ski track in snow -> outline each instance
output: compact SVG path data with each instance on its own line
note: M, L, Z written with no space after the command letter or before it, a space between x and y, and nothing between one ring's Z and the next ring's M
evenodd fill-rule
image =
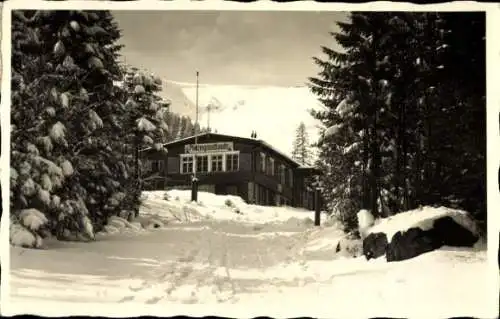
M50 243L59 246L43 252L12 247L11 272L12 298L39 298L40 289L48 289L53 298L71 301L75 299L88 302L103 301L108 298L110 302L138 302L152 304L162 301L193 303L209 299L218 302L238 302L237 295L242 292L249 293L259 290L259 286L265 284L294 285L294 280L287 282L285 278L270 280L258 275L265 269L283 263L289 263L297 260L297 256L292 256L294 247L303 241L303 228L292 231L287 226L283 232L277 224L257 227L228 222L197 222L199 223L180 224L137 237L120 235L107 236L94 243L91 252L85 249L88 244L82 243ZM127 286L128 293L119 298L120 290L122 286ZM65 260L56 264L50 260ZM237 278L233 278L232 272L238 273ZM81 271L80 275L73 274Z
M11 247L11 300L16 302L47 301L129 305L222 304L230 305L249 304L260 315L269 315L268 311L289 310L289 315L274 315L288 317L319 303L326 305L338 314L352 314L353 306L361 299L372 307L359 316L389 315L404 318L409 310L427 307L427 314L432 314L432 308L445 311L445 317L468 314L472 316L488 313L489 300L477 291L486 289L490 281L487 277L486 252L455 249L444 249L426 254L410 260L396 263L388 263L381 259L367 261L362 257L333 259L332 245L317 245L317 239L339 234L327 228L320 229L309 226L293 226L282 224L253 225L230 221L198 221L198 222L170 224L165 228L137 234L122 234L102 236L94 244L50 242L51 250L31 250ZM300 303L288 302L293 296L300 299ZM314 249L314 255L304 249Z

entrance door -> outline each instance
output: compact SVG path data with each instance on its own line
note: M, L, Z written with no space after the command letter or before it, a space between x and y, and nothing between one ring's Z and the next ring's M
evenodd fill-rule
M226 187L226 191L228 195L233 195L238 196L238 189L236 185L229 185Z

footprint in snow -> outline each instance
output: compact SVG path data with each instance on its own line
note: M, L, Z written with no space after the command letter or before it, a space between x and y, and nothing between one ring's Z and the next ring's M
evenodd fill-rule
M155 304L159 302L162 298L163 297L156 297L152 298L146 301L147 304Z
M135 297L133 296L127 296L118 301L120 303L121 303L134 300Z

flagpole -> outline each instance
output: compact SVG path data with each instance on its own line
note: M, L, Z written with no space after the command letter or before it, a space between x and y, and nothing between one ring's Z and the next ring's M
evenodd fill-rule
M197 129L198 125L198 108L199 100L198 102L199 80L199 73L200 72L196 71L196 109L195 128L194 132L195 136L195 146L193 154L193 177L192 181L191 198L192 201L197 201L198 186L198 182L196 174L197 169L196 160L196 152L198 141L198 133Z
M198 139L198 132L199 110L199 73L200 72L196 71L196 109L195 128L195 150L197 149ZM193 160L194 177L196 180L196 175L197 169L195 161L195 156Z
M210 118L211 104L209 104L207 108L207 129L209 133L210 131Z
M198 94L199 90L199 73L197 70L196 75L196 113L195 124L198 124L198 119L199 111L198 106L199 102L199 98ZM197 129L195 125L195 144L197 144Z

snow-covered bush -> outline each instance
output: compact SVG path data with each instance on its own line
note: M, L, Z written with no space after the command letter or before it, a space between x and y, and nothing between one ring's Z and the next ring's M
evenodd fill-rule
M119 233L119 229L114 226L110 225L105 225L104 227L104 231L109 234L114 234Z
M148 221L148 223L142 228L149 229L157 229L164 228L165 226L165 224L161 221L157 219L152 219Z
M362 255L363 251L363 247L362 240L361 240L352 234L349 235L343 238L338 241L336 249L336 253L344 257L357 257Z
M132 227L130 222L123 218L116 216L111 216L108 220L108 225L110 225L118 229L129 228L131 228Z
M131 222L121 217L117 216L111 216L108 220L107 225L103 229L102 234L106 234L110 235L120 233L128 232L137 233L146 230L160 229L165 227L165 223L159 219L153 216L147 215L143 216L139 216L135 218Z
M42 238L37 234L22 226L18 224L11 223L10 228L10 242L12 245L27 248L42 248Z
M117 215L120 217L130 222L131 221L133 220L134 216L134 212L130 210L123 210Z
M233 202L229 199L226 199L224 203L227 207L234 207L234 206Z
M10 243L15 246L19 246L27 248L41 248L43 243L41 234L44 227L48 226L49 221L43 213L36 209L25 209L11 215L10 234Z
M171 199L169 193L167 192L165 192L163 196L163 199L167 201L169 201Z

